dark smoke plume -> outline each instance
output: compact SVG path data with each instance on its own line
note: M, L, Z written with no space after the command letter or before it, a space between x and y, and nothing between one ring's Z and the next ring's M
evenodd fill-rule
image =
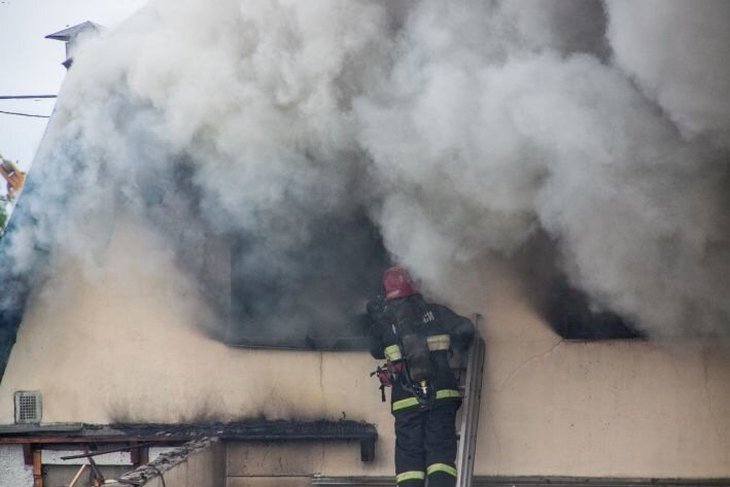
M361 311L363 299L377 288L377 276L390 258L406 264L436 298L470 294L454 269L474 267L490 254L515 255L540 235L551 239L559 272L589 298L595 311L613 310L654 336L728 335L730 314L728 195L729 72L730 12L727 2L521 1L227 0L219 2L156 0L116 30L89 41L79 49L33 171L34 188L23 211L30 225L18 224L3 246L7 276L42 276L58 255L74 255L93 270L120 214L137 214L167 239L187 273L198 278L214 309L231 308L238 319L264 331L320 321L333 328ZM213 248L229 249L229 280L212 271ZM41 265L31 249L44 249L48 264ZM219 331L220 335L249 333L247 329ZM226 303L226 286L231 286L234 303Z

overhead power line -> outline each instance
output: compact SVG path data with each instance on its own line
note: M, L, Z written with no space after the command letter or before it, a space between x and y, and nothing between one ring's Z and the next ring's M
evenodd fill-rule
M49 94L42 94L40 95L0 95L0 100L9 100L32 99L44 99L57 98L57 95ZM20 112L8 111L0 110L0 114L20 116L36 118L50 118L49 116L43 115Z
M57 95L45 94L47 95L0 95L0 100L17 99L32 99L53 98L57 98Z
M28 117L37 118L50 118L50 116L35 114L24 113L18 112L6 111L0 110L0 114L11 115Z

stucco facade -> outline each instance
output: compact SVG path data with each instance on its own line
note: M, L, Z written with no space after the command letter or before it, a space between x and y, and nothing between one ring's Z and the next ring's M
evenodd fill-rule
M0 445L0 477L6 485L18 486L33 485L33 477L32 468L24 464L22 446L18 445Z
M212 419L225 421L264 415L269 418L326 419L346 418L376 423L379 435L375 463L360 463L358 444L325 444L307 449L311 462L305 470L330 475L390 475L392 471L393 441L391 416L369 374L376 362L365 352L304 352L234 349L206 336L198 326L207 315L197 307L195 283L176 269L171 253L152 237L129 222L119 224L105 252L97 257L95 271L83 271L79 261L70 257L53 272L54 278L35 293L25 316L0 387L0 424L13 424L13 391L38 389L43 395L43 422L170 422ZM480 427L475 472L479 475L556 475L560 476L715 478L730 477L730 352L722 344L648 342L644 341L566 342L557 337L522 300L517 283L508 271L483 277L493 281L481 311L487 317L480 326L487 345ZM299 476L301 468L288 473Z

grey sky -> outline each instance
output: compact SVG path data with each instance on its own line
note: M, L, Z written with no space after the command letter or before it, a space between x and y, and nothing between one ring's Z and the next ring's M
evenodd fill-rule
M46 35L88 20L109 27L113 27L145 4L148 0L0 0L0 95L20 95L57 94L66 70L60 64L65 58L64 43L44 38ZM7 158L20 163L21 168L25 169L29 167L45 128L47 119L23 117L0 114L0 154ZM0 100L0 110L49 115L53 108L54 100Z

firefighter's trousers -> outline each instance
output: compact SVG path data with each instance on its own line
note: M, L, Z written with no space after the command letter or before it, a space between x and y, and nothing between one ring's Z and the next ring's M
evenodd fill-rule
M404 409L394 412L396 441L395 456L397 487L454 487L456 483L456 472L455 463L457 448L455 417L461 401L457 399L437 399L431 407L425 409L419 406Z

